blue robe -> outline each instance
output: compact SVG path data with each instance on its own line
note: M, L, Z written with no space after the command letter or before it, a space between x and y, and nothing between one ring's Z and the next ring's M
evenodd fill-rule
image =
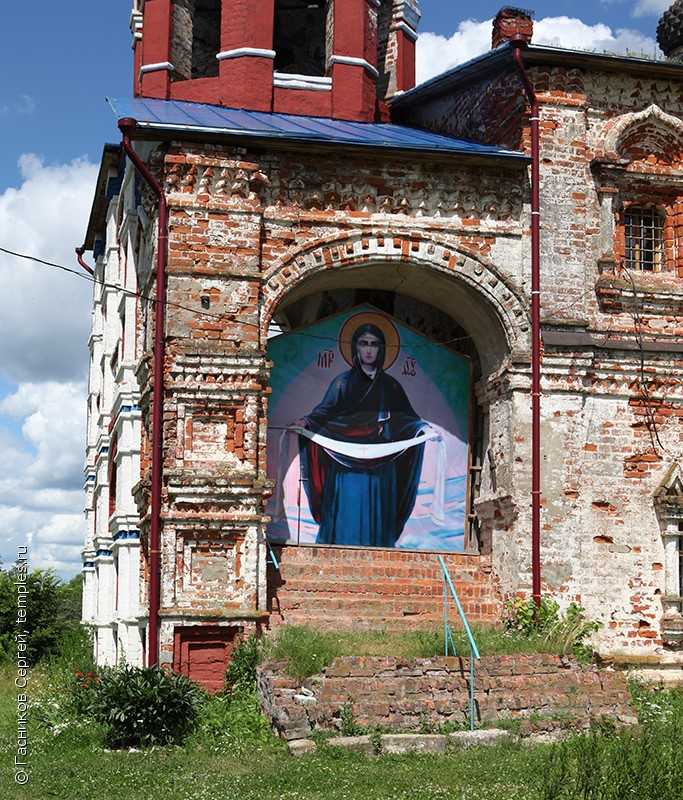
M316 543L394 548L413 509L419 484L424 450L424 443L394 455L371 461L341 456L300 437L302 476L313 518L320 525ZM332 381L323 399L306 418L307 428L335 440L355 443L378 444L410 439L418 435L425 423L417 416L399 381L379 369L372 380L360 367L356 366Z

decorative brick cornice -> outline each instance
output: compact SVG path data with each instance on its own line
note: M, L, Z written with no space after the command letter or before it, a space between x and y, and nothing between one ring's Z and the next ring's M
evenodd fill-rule
M342 238L337 235L310 243L305 247L290 253L275 263L264 276L264 316L262 331L266 336L272 314L279 301L300 281L324 270L366 266L373 263L397 262L408 265L412 264L429 267L467 284L487 303L494 308L505 332L510 350L519 349L528 337L529 321L526 302L520 290L490 262L456 242L415 231L404 233L377 230L372 233L356 232Z

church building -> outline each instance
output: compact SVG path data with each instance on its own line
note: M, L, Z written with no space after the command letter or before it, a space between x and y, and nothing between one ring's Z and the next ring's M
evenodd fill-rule
M494 18L491 51L415 87L415 52L420 10L418 0L135 0L132 15L134 85L130 98L110 100L121 136L105 148L83 249L92 254L96 279L91 332L86 477L88 533L83 552L84 622L94 628L97 663L161 664L216 690L239 637L293 623L331 629L434 629L441 624L442 581L437 555L444 557L470 622L496 625L509 598L550 596L564 608L576 601L601 625L594 642L604 660L673 673L683 666L683 2L663 14L657 33L666 61L534 45L532 13L507 6Z

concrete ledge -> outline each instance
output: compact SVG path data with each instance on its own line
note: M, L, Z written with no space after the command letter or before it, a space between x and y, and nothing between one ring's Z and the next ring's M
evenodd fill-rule
M446 750L447 736L429 734L425 735L415 734L387 734L381 736L381 747L382 753L395 754L414 752L437 753L444 753Z
M306 739L299 739L295 740L288 741L288 747L290 755L297 757L303 756L315 752L317 748L316 744L314 741Z
M490 746L498 744L505 741L511 741L513 737L510 732L502 729L481 729L483 730L465 731L460 731L452 733L448 735L448 741L450 745L460 748L469 748L477 746Z
M363 753L370 756L375 755L375 749L370 737L366 735L363 736L341 737L330 739L326 743L329 747L346 749L350 751Z

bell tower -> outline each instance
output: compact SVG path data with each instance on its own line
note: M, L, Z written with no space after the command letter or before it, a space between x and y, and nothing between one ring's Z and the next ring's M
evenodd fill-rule
M420 13L417 0L135 0L130 23L134 38L134 94L141 97L190 101L247 109L365 121L372 121L386 114L384 101L393 94L412 88L415 82L415 44Z

